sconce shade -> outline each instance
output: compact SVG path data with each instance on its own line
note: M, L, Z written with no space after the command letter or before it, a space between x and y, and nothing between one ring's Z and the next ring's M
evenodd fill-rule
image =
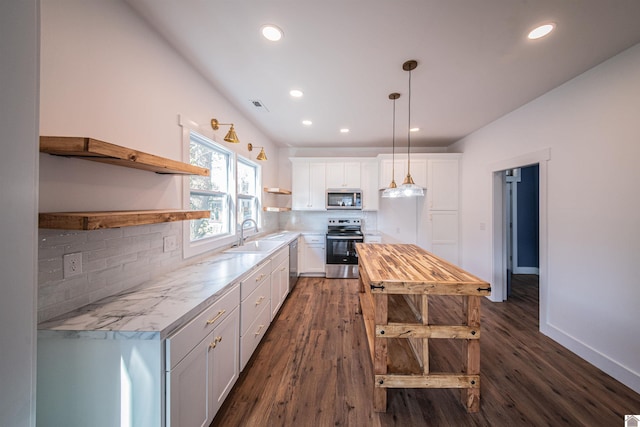
M267 159L267 157L263 147L255 147L256 148L261 148L261 150L257 157L256 156L256 160L261 161L266 161ZM252 143L248 143L248 151L252 151L254 147L253 145Z
M234 127L232 123L230 129L224 138L224 141L232 143L238 143L240 142L234 129Z
M235 131L233 123L219 123L219 122L216 118L212 118L211 121L211 126L213 130L218 130L220 125L230 125L230 129L224 138L224 141L232 143L238 143L240 142Z

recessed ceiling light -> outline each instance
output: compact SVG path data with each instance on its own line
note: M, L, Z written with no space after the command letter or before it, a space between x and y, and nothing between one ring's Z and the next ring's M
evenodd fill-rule
M294 89L289 92L291 97L299 98L303 96L303 92L302 91L297 89Z
M280 28L276 26L271 24L268 24L261 27L261 31L262 35L268 40L271 41L279 41L283 36L283 32Z
M347 128L341 128L340 131L340 133L348 133L351 131Z
M310 120L304 120L303 119L302 124L306 126L310 126L312 125L312 121Z
M554 30L555 26L556 25L552 23L548 23L539 26L534 29L530 31L527 37L531 40L534 40L539 39L547 35Z
M410 131L411 132L416 132L420 130L420 128L416 127L415 128L411 128Z

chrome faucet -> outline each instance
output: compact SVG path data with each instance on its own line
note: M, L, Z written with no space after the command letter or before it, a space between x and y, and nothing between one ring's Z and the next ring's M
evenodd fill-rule
M242 246L244 243L244 225L248 222L252 222L255 226L255 232L259 232L258 226L255 220L251 218L248 218L243 221L240 228L240 237L238 242L238 246Z

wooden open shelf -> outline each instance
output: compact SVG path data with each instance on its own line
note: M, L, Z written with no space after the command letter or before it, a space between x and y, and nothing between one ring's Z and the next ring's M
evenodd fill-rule
M114 228L139 225L198 219L206 218L210 218L210 211L172 210L137 210L135 211L115 211L93 212L65 212L43 213L39 213L39 227L53 229L84 230L92 230Z
M174 174L210 176L209 169L200 167L150 154L98 140L85 137L74 137L40 136L40 152L61 156L83 159L154 172L160 174Z
M290 190L284 189L277 187L265 187L264 190L265 192L273 194L287 195L291 195L292 193Z
M268 212L282 212L289 211L292 209L288 207L263 207L263 211Z

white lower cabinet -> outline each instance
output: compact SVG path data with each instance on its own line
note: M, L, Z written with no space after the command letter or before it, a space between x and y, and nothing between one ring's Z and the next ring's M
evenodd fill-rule
M241 293L240 358L240 370L243 370L254 351L264 335L270 324L271 318L271 261L269 260L257 268L255 272L241 282Z
M272 266L271 281L271 321L276 316L288 294L289 290L288 284L289 278L289 250L287 246L275 254L271 259Z
M302 234L301 258L300 267L299 269L301 274L325 274L326 250L325 234Z
M166 359L167 363L166 386L168 393L166 425L173 427L208 426L212 421L222 402L239 376L239 302L240 288L237 284L231 291L178 331L166 339Z

